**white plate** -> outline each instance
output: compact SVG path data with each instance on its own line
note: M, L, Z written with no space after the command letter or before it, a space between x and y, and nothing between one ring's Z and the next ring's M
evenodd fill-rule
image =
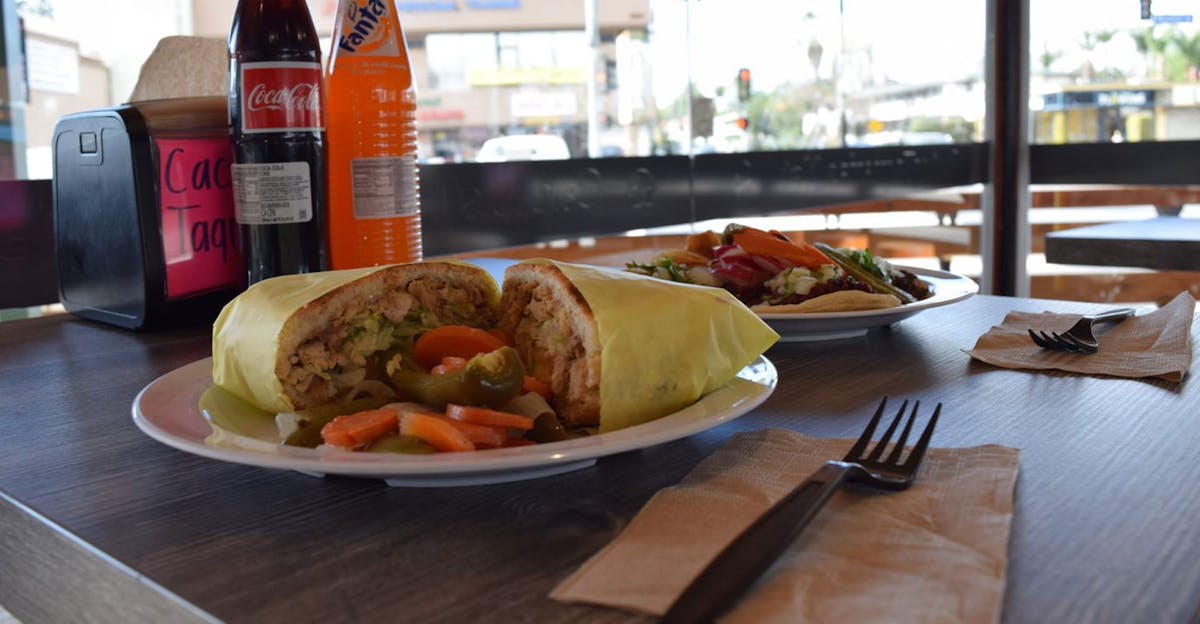
M871 328L891 324L910 317L924 310L961 301L977 293L979 289L978 284L969 278L947 272L892 264L895 268L909 271L931 284L934 292L933 296L917 302L894 308L859 311L816 313L758 313L780 336L782 342L792 342L839 339L855 337L866 333Z
M140 391L133 404L133 420L148 436L175 448L207 458L262 467L293 470L320 477L328 474L383 479L391 486L430 487L486 484L534 478L567 472L594 464L597 458L680 439L737 418L761 404L774 391L778 376L772 362L761 356L732 381L705 396L687 408L648 423L613 432L547 444L472 452L417 455L362 453L281 446L269 416L257 427L247 427L238 432L212 427L200 408L200 398L211 385L211 358L202 359L163 375Z

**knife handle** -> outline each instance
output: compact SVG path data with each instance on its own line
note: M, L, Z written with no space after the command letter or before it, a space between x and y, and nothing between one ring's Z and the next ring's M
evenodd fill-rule
M757 580L795 539L845 480L851 464L830 460L750 525L716 556L679 596L663 617L663 623L678 624L713 621L721 612L733 604L746 589Z

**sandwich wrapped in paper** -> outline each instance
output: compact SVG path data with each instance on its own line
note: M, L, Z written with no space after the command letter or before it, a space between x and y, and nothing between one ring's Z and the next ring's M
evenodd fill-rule
M370 366L397 350L411 349L414 337L434 327L453 324L493 328L498 318L499 290L495 280L481 268L458 262L423 262L390 266L283 276L258 282L227 304L215 322L213 332L213 377L215 384L269 412L285 412L325 404L367 379Z
M675 283L635 274L542 260L529 260L507 268L504 279L500 327L511 336L531 375L548 384L554 392L554 409L567 426L598 426L602 433L646 422L679 410L727 382L778 340L778 335L742 303L723 289Z

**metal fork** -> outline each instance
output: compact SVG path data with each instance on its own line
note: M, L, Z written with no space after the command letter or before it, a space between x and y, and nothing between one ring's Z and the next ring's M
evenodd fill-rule
M920 404L915 401L899 439L885 459L881 459L908 405L905 399L879 442L868 453L868 448L887 403L886 396L861 435L843 459L828 462L773 506L729 544L691 583L675 601L662 620L667 623L711 622L738 598L775 560L815 516L829 498L847 481L885 490L905 490L913 483L929 443L941 410L938 404L915 445L902 462L901 457Z
M1096 323L1121 320L1136 315L1136 310L1129 308L1118 308L1101 313L1082 316L1072 327L1062 334L1052 332L1048 335L1043 331L1036 332L1032 329L1028 330L1031 339L1039 347L1050 350L1066 351L1087 354L1094 353L1099 350L1099 343L1093 332L1093 327Z

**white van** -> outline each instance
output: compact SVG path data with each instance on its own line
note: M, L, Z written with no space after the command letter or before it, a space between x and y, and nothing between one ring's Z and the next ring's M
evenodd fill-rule
M570 159L569 149L564 139L557 135L530 134L528 135L512 135L493 138L484 142L476 157L477 162L500 162L509 161Z

